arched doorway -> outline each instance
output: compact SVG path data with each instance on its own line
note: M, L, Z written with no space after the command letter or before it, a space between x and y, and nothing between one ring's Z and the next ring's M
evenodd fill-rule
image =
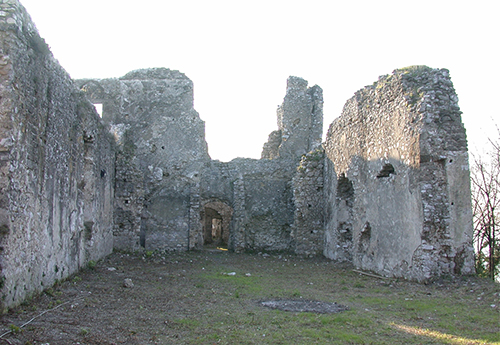
M201 214L203 229L203 242L204 246L227 248L230 231L230 226L233 210L230 206L220 201L215 201L211 200L204 203Z

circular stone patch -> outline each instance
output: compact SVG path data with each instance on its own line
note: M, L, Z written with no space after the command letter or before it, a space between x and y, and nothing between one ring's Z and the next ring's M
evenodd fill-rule
M327 313L339 313L350 309L346 306L335 303L324 302L318 301L296 300L276 300L274 301L264 301L260 303L264 306L272 309L276 309L284 311L297 312Z

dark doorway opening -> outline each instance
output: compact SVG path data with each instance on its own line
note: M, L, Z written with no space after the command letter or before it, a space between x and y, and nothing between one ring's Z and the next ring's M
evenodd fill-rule
M230 230L230 225L232 214L232 208L220 201L212 201L205 204L202 210L203 232L203 242L205 247L209 247L227 249L229 240Z

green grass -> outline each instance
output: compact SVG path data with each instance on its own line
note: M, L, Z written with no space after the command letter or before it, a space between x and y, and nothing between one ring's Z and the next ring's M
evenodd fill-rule
M223 284L225 291L234 291L239 294L239 298L258 300L280 296L284 298L304 298L338 302L350 306L352 310L339 314L292 313L258 308L255 304L240 302L232 308L226 304L224 308L201 322L192 332L198 335L192 339L193 343L202 344L212 340L225 344L237 343L242 344L394 344L398 343L413 344L487 344L500 344L498 310L483 303L478 306L476 297L466 293L469 287L458 289L440 289L436 286L426 286L403 281L392 281L398 287L390 287L391 282L384 281L347 272L331 272L332 265L325 264L326 273L319 264L307 267L307 259L297 266L269 260L270 264L266 270L250 277L244 277L245 268L238 270L237 266L213 268L213 273L203 275L204 285ZM498 289L498 285L484 281L492 291ZM227 276L219 273L236 271L236 276ZM211 330L210 334L203 335L208 326ZM214 319L221 320L220 324L209 322Z

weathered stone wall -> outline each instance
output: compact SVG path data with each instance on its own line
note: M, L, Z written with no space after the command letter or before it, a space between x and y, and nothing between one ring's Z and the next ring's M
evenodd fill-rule
M295 169L295 161L238 159L232 161L238 171L238 175L234 182L234 211L233 230L230 240L230 248L236 251L249 250L290 250L290 236L294 210L293 201L293 192L291 182Z
M322 97L320 87L307 88L307 82L299 78L290 77L282 111L279 112L280 133L285 133L284 146L280 146L275 160L236 159L228 163L210 161L204 136L204 125L193 108L192 82L182 73L165 69L136 70L119 79L91 80L77 80L78 84L92 102L103 104L103 120L110 124L118 143L116 171L115 248L133 250L143 247L148 249L185 250L201 247L205 244L212 244L212 224L220 224L221 238L217 240L235 250L290 250L290 235L294 215L292 179L301 154L321 143Z
M381 77L378 82L357 92L345 105L342 116L331 124L324 147L327 155L328 182L326 199L335 205L335 211L328 205L325 222L327 243L324 254L328 257L343 260L352 260L356 266L390 276L400 276L421 281L444 274L465 274L473 272L472 233L469 177L465 131L462 124L457 99L447 70L437 70L419 66L397 71L392 75Z
M229 236L227 244L230 249L239 252L245 250L285 250L290 249L290 235L294 211L292 197L291 180L294 173L294 162L265 160L245 159L236 159L230 162L224 163L213 161L207 164L202 172L200 195L204 208L213 204L226 205L216 207L224 222L230 221L228 232Z
M56 280L64 278L87 264L91 260L96 260L110 253L112 249L112 234L114 186L114 144L94 108L77 89L70 78L53 57L48 47L38 33L25 10L16 0L0 0L0 223L1 303L2 309L17 304L30 295L52 285Z
M467 274L473 272L472 223L466 139L454 90L447 71L418 66L400 70L359 91L346 103L342 116L332 123L325 144L320 149L323 114L322 90L317 85L308 89L306 80L295 77L288 78L286 96L277 113L278 126L264 146L261 160L239 158L227 163L210 160L205 142L204 123L193 108L193 84L183 73L161 68L134 71L119 79L86 79L73 82L55 60L18 0L0 0L0 286L3 308L11 306L109 253L112 249L187 250L210 245L226 245L233 251L289 250L302 255L315 255L321 252L335 260L353 262L356 266L382 274L425 281L444 274ZM102 120L85 97L104 106Z
M317 255L322 253L325 245L324 240L325 233L324 228L324 214L325 210L324 201L324 151L320 148L303 156L293 179L293 200L295 208L292 236L292 246L295 253L303 255Z
M101 103L103 107L103 120L110 125L115 135L118 145L116 168L115 248L133 250L143 247L149 250L187 250L201 245L199 233L201 229L199 192L200 172L204 164L210 160L205 139L204 123L193 107L193 84L183 73L163 68L156 68L133 71L118 79L92 80L88 79L76 81L79 86L93 103Z

